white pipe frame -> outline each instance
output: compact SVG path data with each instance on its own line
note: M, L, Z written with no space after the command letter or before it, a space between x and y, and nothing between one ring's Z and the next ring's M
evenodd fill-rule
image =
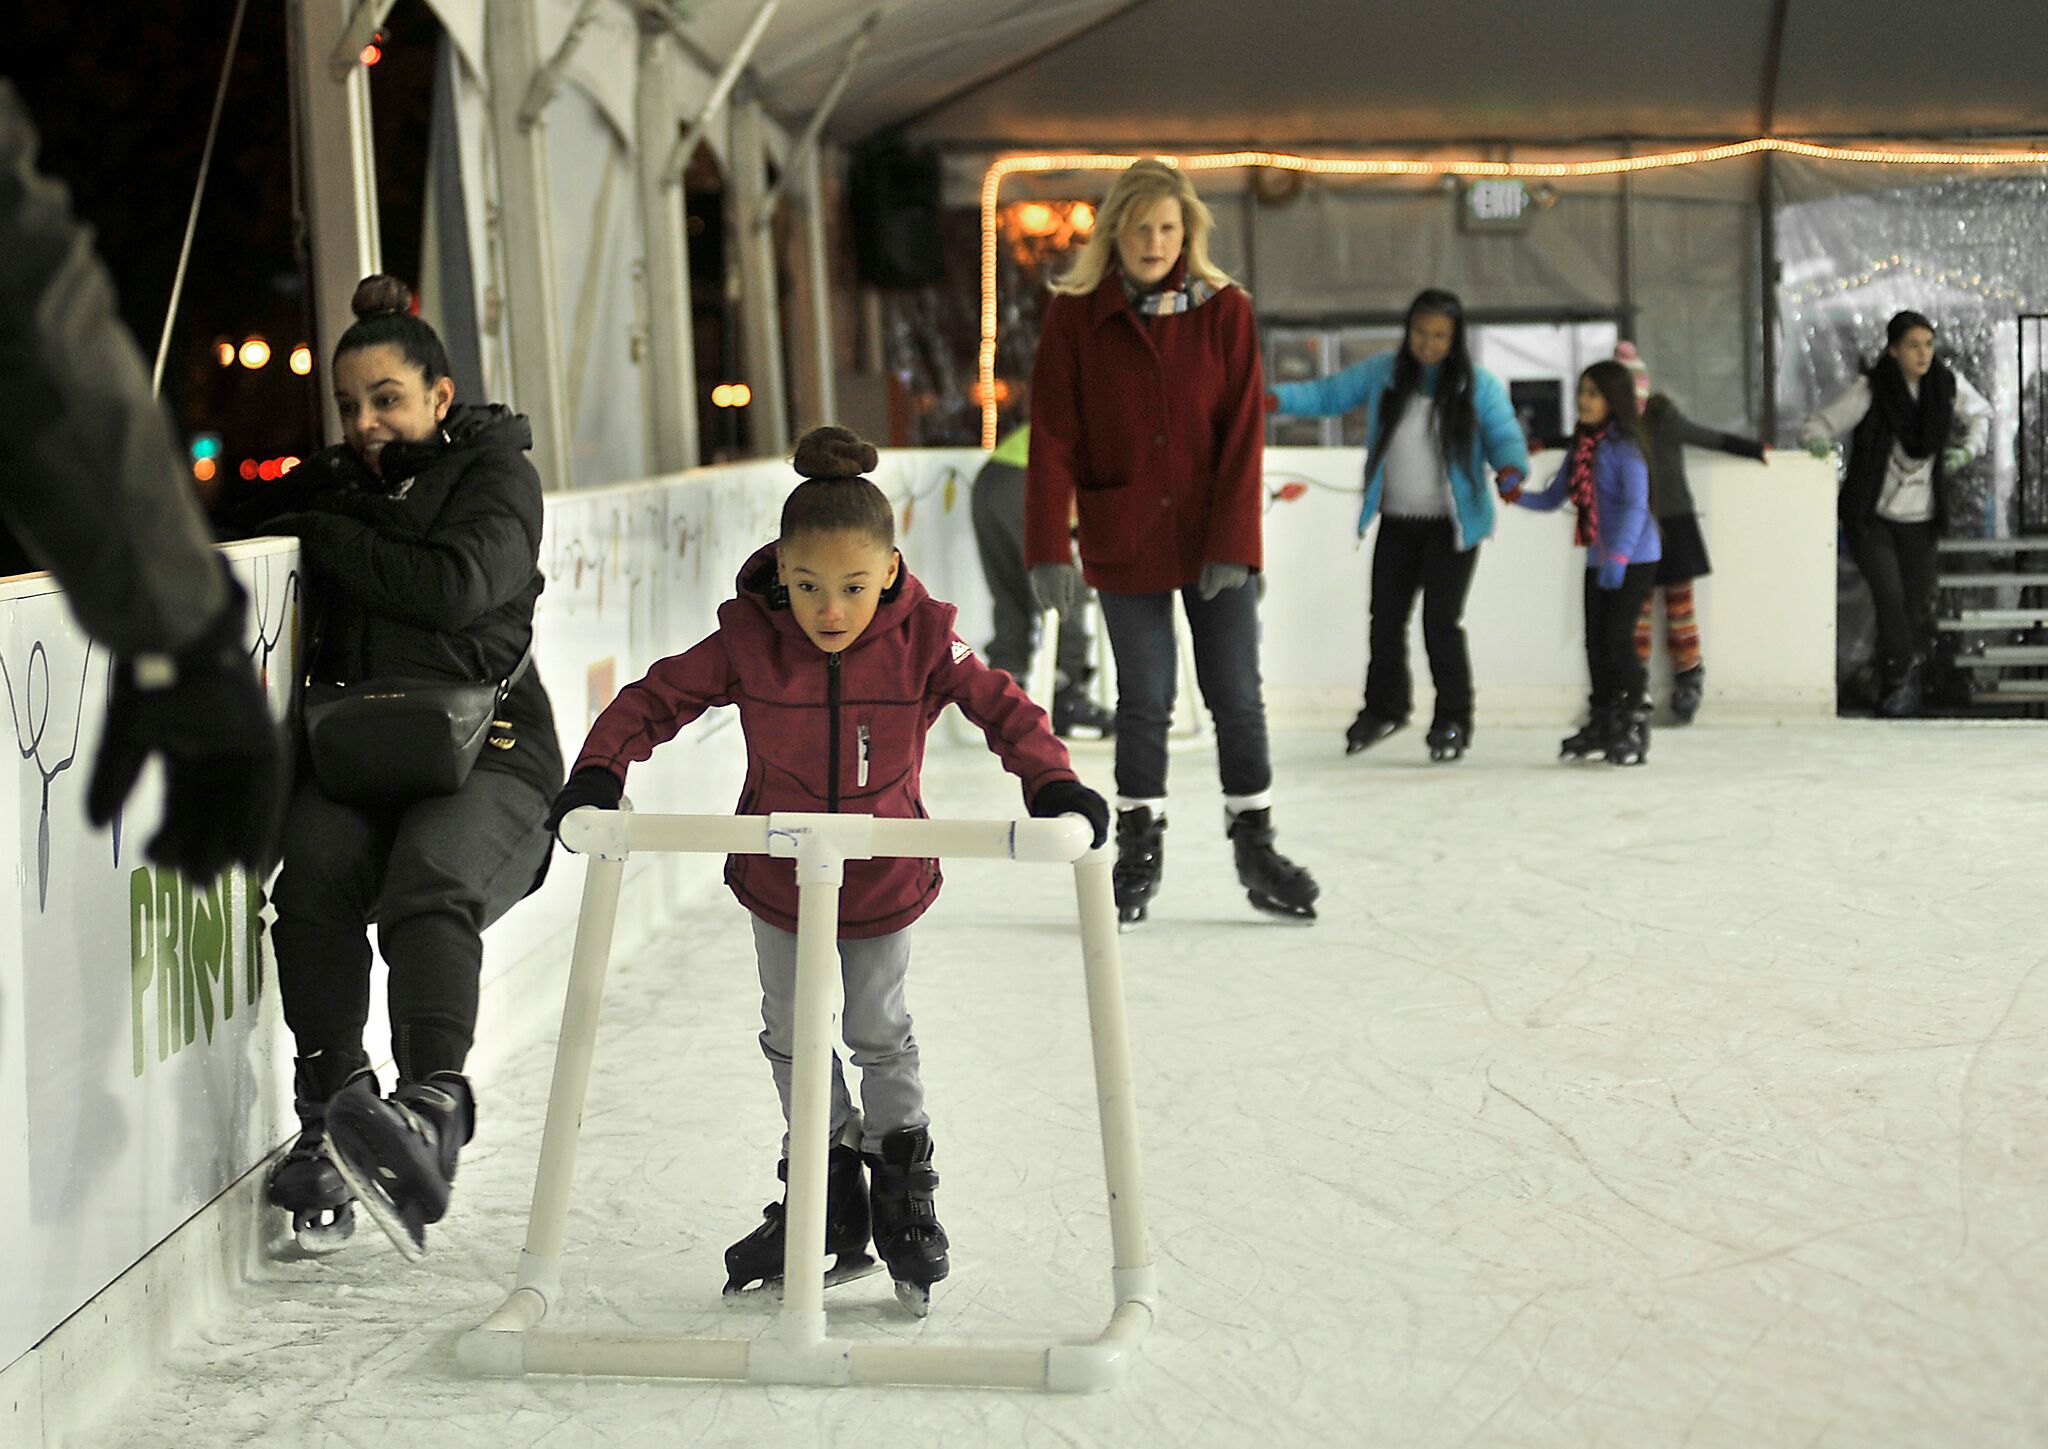
M565 818L560 837L589 860L527 1238L512 1292L492 1314L458 1341L458 1358L471 1372L494 1377L538 1373L675 1377L772 1383L933 1385L1097 1392L1117 1383L1157 1314L1156 1277L1146 1243L1141 1207L1134 1096L1109 854L1090 847L1090 828L1081 820L934 821L836 814L741 816L643 815L583 808ZM1104 1330L1092 1340L1012 1347L857 1342L829 1337L823 1300L825 1188L829 1122L828 1078L836 980L838 897L845 861L889 856L976 858L1072 864L1075 876L1111 1229L1114 1309ZM636 851L762 854L795 860L799 892L798 966L783 1302L773 1327L752 1339L672 1338L538 1331L561 1290L562 1249L568 1198L625 861Z

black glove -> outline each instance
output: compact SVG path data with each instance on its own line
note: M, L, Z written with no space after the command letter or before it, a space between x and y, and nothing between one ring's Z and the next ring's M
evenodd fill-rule
M243 639L248 596L231 577L229 604L199 638L174 653L142 655L115 660L106 723L88 792L87 813L94 826L104 826L121 810L150 754L162 754L165 773L163 819L145 854L154 862L175 869L194 885L204 885L236 862L260 874L271 865L287 793L287 762L280 735Z
M591 766L578 769L571 775L554 799L545 822L548 831L558 835L560 825L569 813L576 809L587 806L608 810L618 810L624 791L624 782L618 775L602 767Z
M1103 797L1076 780L1063 779L1052 781L1041 787L1028 801L1030 815L1039 818L1053 818L1067 814L1079 815L1088 821L1093 831L1092 847L1100 848L1106 842L1110 815L1109 808Z

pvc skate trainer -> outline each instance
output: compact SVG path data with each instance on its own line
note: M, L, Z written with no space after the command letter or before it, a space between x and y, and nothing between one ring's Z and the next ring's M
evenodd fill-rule
M1090 848L1090 827L1080 819L980 821L902 820L843 814L744 816L648 815L584 808L570 813L560 829L564 841L589 860L527 1238L513 1289L497 1311L458 1341L458 1358L471 1372L499 1376L539 1373L727 1379L768 1383L946 1385L1070 1391L1098 1391L1116 1383L1156 1314L1155 1279L1143 1228L1128 1041L1108 851ZM828 1337L823 1293L830 1042L838 969L836 930L844 861L888 856L988 858L1072 864L1075 876L1111 1229L1113 1313L1093 1340L1007 1347L960 1344L859 1342ZM625 862L633 851L763 854L795 860L799 887L798 954L783 1300L771 1328L749 1339L669 1338L546 1331L539 1326L560 1295L562 1241L577 1142Z

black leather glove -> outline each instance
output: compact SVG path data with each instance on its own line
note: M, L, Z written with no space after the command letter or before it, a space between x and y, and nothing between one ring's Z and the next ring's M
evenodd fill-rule
M262 874L272 863L287 792L287 761L281 737L243 639L248 597L239 584L229 577L230 603L200 637L174 653L140 655L115 660L105 726L87 796L88 819L103 827L121 810L149 756L160 753L166 774L161 827L145 849L148 859L178 871L193 885L204 885L235 863Z
M1110 815L1109 807L1101 795L1075 780L1062 779L1052 781L1041 787L1028 801L1030 815L1039 818L1054 818L1067 814L1079 815L1088 821L1093 831L1092 847L1100 848L1106 842Z
M561 823L572 810L588 806L608 810L618 810L624 791L624 781L608 769L595 766L576 769L555 797L545 821L547 831L558 835Z

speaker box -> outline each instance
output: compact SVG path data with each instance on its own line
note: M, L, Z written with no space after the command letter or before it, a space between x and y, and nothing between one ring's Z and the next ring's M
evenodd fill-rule
M939 226L940 166L936 152L913 148L899 142L872 146L857 152L850 163L850 198L858 275L863 281L885 288L920 287L940 280L945 269Z

